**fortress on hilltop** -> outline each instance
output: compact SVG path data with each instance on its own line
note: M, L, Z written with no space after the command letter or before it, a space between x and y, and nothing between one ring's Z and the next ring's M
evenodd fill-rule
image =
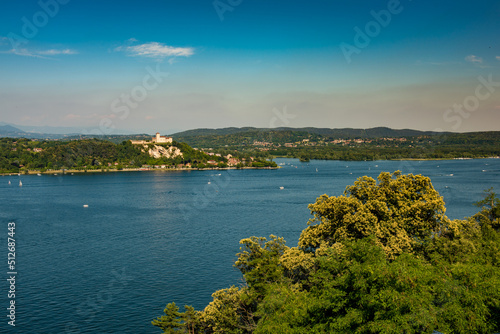
M131 140L131 143L135 145L140 145L156 143L172 143L173 140L172 137L163 136L162 137L158 131L154 137L152 137L151 141L141 140Z
M152 138L152 142L157 143L170 143L172 142L172 138L170 137L162 136L161 137L159 132L157 132L155 137Z

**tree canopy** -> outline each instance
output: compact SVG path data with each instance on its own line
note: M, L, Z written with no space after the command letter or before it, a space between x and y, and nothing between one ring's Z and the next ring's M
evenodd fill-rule
M133 145L129 140L116 144L110 141L95 139L83 139L67 141L43 140L39 141L26 139L0 138L0 173L12 173L66 169L84 170L101 169L110 167L114 169L135 168L145 165L153 166L162 165L172 167L189 164L193 167L206 168L208 162L213 161L208 167L226 167L227 159L219 154L210 155L200 150L194 149L185 143L175 142L164 144ZM277 167L276 163L260 157L253 158L232 151L231 154L245 159L245 166L258 167ZM171 148L178 149L181 155L154 157L147 151L155 146L165 148Z
M454 220L446 218L444 200L433 187L429 178L419 175L396 173L381 173L377 179L361 177L340 196L321 195L309 208L313 216L299 238L297 247L287 247L284 239L271 235L269 239L261 237L243 238L235 266L242 272L245 282L243 286L220 290L213 294L213 300L203 311L179 313L170 303L165 310L164 320L152 322L166 333L173 329L188 333L434 333L495 333L500 331L500 201L491 188L486 192L484 200L477 202L482 211L469 218Z
M403 175L399 172L391 173L383 172L378 177L378 183L372 178L364 176L356 181L353 186L348 186L343 195L339 197L323 195L317 199L316 203L308 206L314 216L308 223L309 227L302 232L299 241L299 247L307 251L313 251L320 247L329 247L338 242L359 239L369 236L375 237L376 243L382 247L391 259L404 252L410 252L422 246L443 225L447 224L448 220L445 215L445 207L443 199L433 187L429 178L419 175Z

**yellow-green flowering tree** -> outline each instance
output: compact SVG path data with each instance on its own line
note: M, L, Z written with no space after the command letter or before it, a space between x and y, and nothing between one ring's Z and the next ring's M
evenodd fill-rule
M308 226L302 233L299 240L299 247L307 252L317 251L320 247L327 247L339 242L359 239L370 236L374 237L377 244L383 248L389 258L393 258L404 252L419 251L442 226L448 224L449 220L445 215L445 208L443 199L433 187L429 178L419 175L403 175L398 171L391 174L386 172L380 174L377 181L373 178L364 176L356 181L353 186L348 186L342 196L333 196L321 195L309 208L315 217L308 222Z

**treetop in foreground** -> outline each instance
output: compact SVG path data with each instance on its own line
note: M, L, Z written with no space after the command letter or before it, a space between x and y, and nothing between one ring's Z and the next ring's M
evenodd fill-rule
M338 242L360 239L370 236L374 237L377 244L385 250L390 259L404 252L410 252L422 247L434 233L437 233L442 226L448 224L449 220L445 215L445 204L443 199L433 187L429 178L421 175L403 175L398 171L391 174L386 172L381 173L378 178L378 183L373 178L365 176L358 179L352 186L348 186L343 195L339 197L323 195L318 198L314 204L310 204L309 208L315 217L308 222L309 226L302 233L299 240L299 247L306 251L314 251L322 247L329 247Z
M393 173L381 173L377 180L362 176L340 196L321 195L309 208L313 217L301 235L297 247L287 247L283 238L271 235L269 239L262 237L252 237L241 240L241 245L235 265L243 274L245 285L216 291L212 296L213 300L202 312L186 307L186 312L180 313L174 304L168 304L164 311L165 315L152 322L166 333L380 333L500 333L500 201L491 189L486 192L485 199L476 203L482 210L470 218L451 220L445 216L445 203L428 178L421 175L404 175L397 171Z

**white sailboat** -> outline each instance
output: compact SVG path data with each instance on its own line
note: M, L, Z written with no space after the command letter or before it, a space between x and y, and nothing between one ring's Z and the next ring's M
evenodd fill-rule
M20 179L19 184L19 186L22 187L22 181Z
M8 184L11 185L11 181L9 179Z

